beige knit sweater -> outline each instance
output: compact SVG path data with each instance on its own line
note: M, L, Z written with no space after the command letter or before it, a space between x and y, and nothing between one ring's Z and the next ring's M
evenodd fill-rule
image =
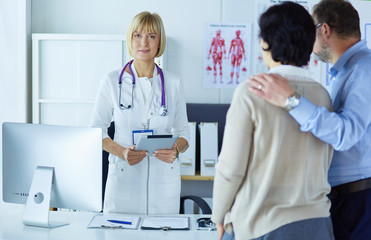
M311 133L301 132L298 125L285 109L276 107L249 93L247 82L243 82L236 88L227 117L222 148L216 170L214 183L212 220L216 223L223 223L227 231L231 231L232 224L235 232L236 239L249 239L259 237L289 223L310 218L329 217L330 202L326 196L330 191L330 186L327 181L327 173L332 155L332 147L315 138ZM326 90L319 84L310 79L308 71L302 68L290 66L278 66L271 71L281 74L289 79L290 84L296 92L305 97L313 103L331 109L331 102Z

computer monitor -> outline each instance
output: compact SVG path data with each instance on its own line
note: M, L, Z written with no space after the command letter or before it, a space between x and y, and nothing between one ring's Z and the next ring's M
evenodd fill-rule
M48 227L55 227L67 224L49 221L49 207L98 212L102 210L102 130L98 128L65 126L19 123L6 122L2 124L3 180L3 202L26 204L23 219L25 225Z

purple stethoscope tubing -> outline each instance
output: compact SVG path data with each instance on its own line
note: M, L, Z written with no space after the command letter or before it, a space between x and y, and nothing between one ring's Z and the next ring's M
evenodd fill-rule
M134 89L135 83L135 76L131 68L131 64L133 63L133 60L131 60L124 66L120 74L119 81L119 86L120 90L119 97L119 105L121 109L130 109L133 105L133 90L132 93L132 104L126 107L122 104L121 103L121 95L122 77L123 75L127 66L129 66L129 70L131 74L132 78L132 84ZM163 109L163 113L159 114L162 116L168 115L167 114L167 110L166 106L165 95L164 78L163 73L160 67L155 63L156 68L160 75L162 91L161 104L161 108Z

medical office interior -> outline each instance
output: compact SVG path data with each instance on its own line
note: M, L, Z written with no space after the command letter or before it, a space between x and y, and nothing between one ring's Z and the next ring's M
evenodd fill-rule
M245 43L246 60L241 61L246 67L239 70L247 75L255 74L266 71L261 58L258 37L257 18L270 5L281 1L275 0L188 0L184 1L164 0L151 1L145 0L0 0L0 122L16 122L58 124L66 125L87 126L96 92L100 81L105 73L123 66L128 59L125 47L125 31L133 16L142 11L156 12L162 17L167 37L167 46L163 57L159 60L162 67L180 77L184 86L187 104L210 104L221 105L230 104L234 89L233 85L219 84L214 87L205 81L205 76L213 76L213 62L206 57L211 45L205 32L211 26L245 26L249 33L241 36ZM182 195L196 195L202 197L212 206L212 196L213 176L201 176L199 165L198 172L182 176ZM371 31L368 27L371 23L371 1L352 0L351 2L360 13L362 38L367 37L367 28L370 39ZM96 48L101 55L101 66L84 64L89 61L89 54L81 54L78 61L68 61L68 56L75 56L73 50L78 44L89 40L94 43L86 47L85 51L92 51ZM327 65L316 61L314 71L319 82L325 83ZM0 214L5 209L19 209L25 206L0 202ZM67 93L67 102L52 102L63 93ZM317 3L317 0L304 0L299 2L309 7ZM54 80L49 83L41 83L40 80L47 75ZM222 72L228 77L232 74L228 69ZM74 92L79 92L81 99L75 99ZM229 50L229 43L225 42L227 55ZM224 62L228 65L231 60L225 57ZM2 178L0 178L0 190L2 190ZM192 167L196 167L196 162L192 162ZM240 82L246 80L241 77ZM72 68L71 72L65 71Z

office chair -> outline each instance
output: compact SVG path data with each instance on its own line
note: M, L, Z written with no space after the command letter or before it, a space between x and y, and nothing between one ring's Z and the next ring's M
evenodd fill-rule
M212 214L212 210L211 209L205 200L200 197L191 195L185 195L187 196L182 196L180 199L180 214L184 214L184 206L185 200L189 200L187 199L194 201L202 211L202 214Z

